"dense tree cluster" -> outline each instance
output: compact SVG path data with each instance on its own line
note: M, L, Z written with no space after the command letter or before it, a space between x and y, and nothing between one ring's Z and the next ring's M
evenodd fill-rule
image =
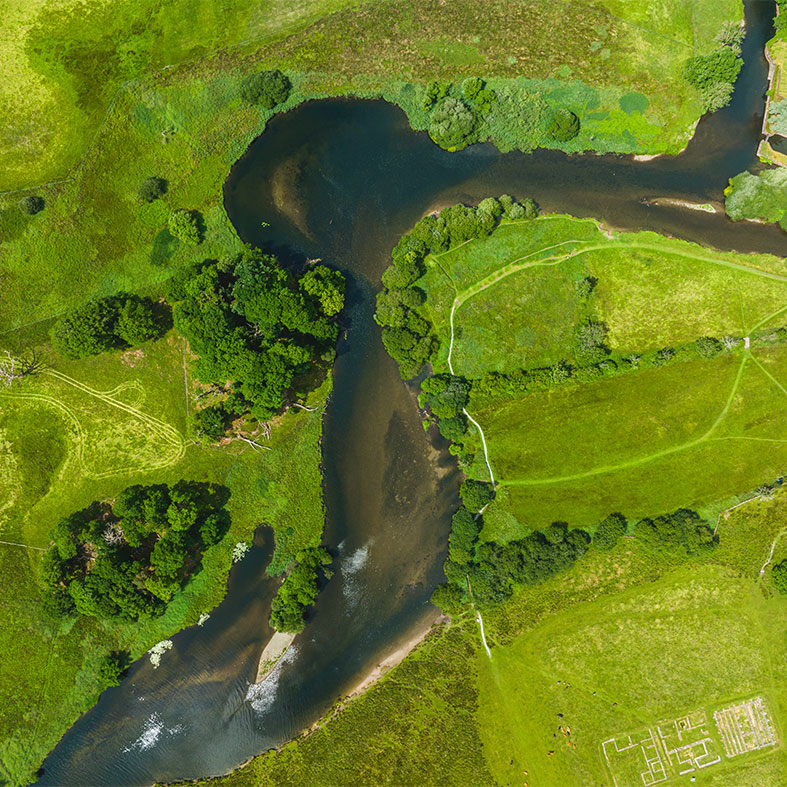
M51 339L56 350L68 359L76 359L118 349L124 349L161 336L170 327L170 316L168 310L150 299L126 294L120 294L109 298L94 299L74 308L58 319L51 330Z
M669 514L665 514L649 519L642 519L635 525L634 535L655 552L682 552L689 555L701 554L711 550L716 546L717 540L712 528L694 511L683 508Z
M449 556L444 566L449 583L465 596L468 592L476 602L485 605L501 603L510 597L515 586L535 584L568 569L587 551L591 538L586 531L578 529L569 530L564 523L556 523L544 531L537 531L522 539L502 544L477 540L481 527L481 517L476 517L463 506L454 516L449 544Z
M609 550L613 548L621 537L627 533L628 525L626 518L621 513L613 513L609 515L597 525L593 535L593 543L599 548L603 550Z
M229 515L224 507L229 494L225 488L205 483L181 481L173 485L133 486L123 491L113 504L97 503L60 521L53 530L53 544L42 560L42 577L51 609L60 615L74 613L106 619L118 617L129 621L160 614L185 580L199 570L203 552L222 538L229 525Z
M307 607L313 604L319 592L320 571L327 580L333 575L329 566L332 561L331 555L323 547L305 549L298 553L295 562L273 600L271 608L270 625L278 631L296 633L302 631L305 625L305 615Z
M222 262L208 260L184 270L172 279L169 295L174 304L174 325L189 341L192 351L198 355L195 371L197 379L206 384L234 384L235 397L225 408L231 415L249 409L255 418L266 420L282 409L288 398L297 395L296 388L319 363L332 361L338 334L336 316L343 306L344 278L340 273L321 266L312 267L300 277L282 268L274 257L251 247L234 259ZM215 413L200 417L205 428Z
M288 77L279 70L267 70L249 76L242 82L240 90L242 99L248 103L260 106L264 109L269 110L286 101L289 96L292 86Z
M489 198L482 201L476 209L459 204L445 209L437 216L429 215L420 220L409 233L402 237L392 252L392 263L383 274L382 281L385 288L377 297L375 320L383 327L382 339L388 353L397 361L403 378L408 379L418 375L437 349L438 342L432 331L432 325L416 310L425 300L424 293L414 285L425 271L424 260L428 254L438 254L470 239L489 236L503 215L511 219L532 218L539 214L535 203L529 199L518 203L505 194L499 199Z
M722 46L707 54L689 57L684 66L684 78L699 91L705 112L713 112L728 104L731 98L735 83L743 63L740 57L740 42L743 36L736 33L734 29L726 26L716 38Z

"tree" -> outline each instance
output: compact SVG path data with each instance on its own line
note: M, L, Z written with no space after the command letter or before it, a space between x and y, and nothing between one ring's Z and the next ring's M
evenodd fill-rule
M311 268L299 281L299 287L305 292L318 300L325 316L334 316L340 312L344 304L345 279L341 273L320 265Z
M472 479L466 479L460 487L460 496L465 506L472 512L478 512L491 502L494 496L494 489L491 483Z
M616 544L620 537L626 534L627 530L627 522L625 517L619 513L613 513L609 515L597 525L593 538L593 543L602 550L611 550Z
M249 76L242 82L240 91L242 99L248 103L259 105L264 109L269 110L286 101L289 96L292 86L288 77L279 70L267 70Z
M453 418L460 414L469 402L470 385L464 377L447 374L441 374L426 378L421 385L422 392L419 398L419 404L423 407L429 407L438 418Z
M99 678L102 683L107 686L113 686L118 684L123 673L128 667L130 660L128 652L124 651L113 651L105 656L100 660L97 672Z
M35 351L26 352L20 357L12 355L9 351L5 351L5 355L0 355L0 388L7 387L20 382L25 378L38 373L44 368L44 364Z
M773 585L779 592L783 594L787 593L787 560L784 560L773 566L771 572L771 577Z
M273 600L271 606L270 625L278 631L297 633L304 629L306 610L315 600L319 591L319 572L320 568L328 579L333 573L327 568L332 561L330 554L322 547L305 549L296 556L296 561Z
M141 201L145 203L150 203L161 197L166 193L168 185L167 181L159 177L148 177L141 184L138 191L138 196Z
M460 150L475 141L475 134L477 126L477 116L465 103L455 97L447 97L436 106L432 113L429 128L429 134L433 141L444 149L452 151Z
M118 341L114 331L117 318L117 311L111 303L106 300L93 299L69 311L56 322L51 333L52 342L56 350L66 358L75 359L97 354L118 347Z
M130 296L118 310L115 331L117 337L130 346L134 346L149 340L157 338L161 335L161 329L157 321L152 300Z
M719 354L723 349L721 341L713 337L700 337L695 343L699 354L704 358L712 358Z
M168 230L172 236L189 245L197 245L202 242L201 216L198 211L191 211L183 209L177 209L170 214L168 221Z
M191 415L191 429L197 437L205 439L206 442L214 442L224 437L228 423L228 419L226 411L220 406L211 405L196 411Z
M700 90L718 82L724 82L734 84L742 66L742 60L729 47L722 47L708 54L695 56L688 58L684 66L684 77L691 85Z
M32 216L42 211L45 206L45 201L40 195L28 195L20 200L19 205L22 212L29 216Z
M705 112L714 112L729 104L734 90L733 84L726 82L721 81L715 82L703 87L700 92L703 110Z
M576 333L577 348L578 354L582 359L591 362L600 360L609 354L609 349L606 344L608 330L605 323L589 319L587 319L578 326Z
M555 111L552 115L549 126L549 133L554 140L563 142L568 141L574 138L579 134L580 128L580 121L576 114L567 109L562 108Z

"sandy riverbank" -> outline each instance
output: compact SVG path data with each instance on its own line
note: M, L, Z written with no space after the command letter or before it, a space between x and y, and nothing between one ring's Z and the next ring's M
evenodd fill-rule
M275 666L290 646L295 638L295 634L289 633L275 632L263 650L260 657L258 667L255 683L260 683L264 678Z

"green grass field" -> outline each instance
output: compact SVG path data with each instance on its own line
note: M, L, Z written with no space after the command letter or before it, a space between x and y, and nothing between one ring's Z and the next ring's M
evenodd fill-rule
M681 79L682 62L695 51L709 50L724 20L741 18L741 0L697 5L685 0L670 0L644 8L614 0L597 3L554 4L541 0L512 4L501 0L451 0L447 2L316 0L294 2L234 0L217 5L199 0L177 0L163 8L151 0L26 2L12 0L0 22L0 49L6 77L0 89L0 108L6 120L0 133L1 189L21 188L64 178L92 143L98 128L116 123L126 100L117 92L173 66L184 65L182 86L188 91L195 70L225 84L253 62L271 62L304 75L307 93L398 92L400 84L475 74L491 77L563 81L543 85L553 102L574 101L587 128L584 143L607 149L678 150L686 141L700 110L695 94Z
M222 599L234 543L250 539L256 526L269 523L276 533L276 551L271 571L282 572L298 549L320 543L323 524L320 461L321 406L313 414L302 411L280 417L272 432L271 451L257 452L238 440L222 446L200 446L186 437L186 416L199 390L189 374L183 339L173 334L135 350L71 362L55 361L40 374L0 393L0 574L4 577L3 610L0 637L0 778L23 784L74 719L94 702L101 687L96 671L102 655L114 649L128 649L136 657L158 641L193 623ZM104 624L86 617L56 626L41 613L37 565L58 519L98 499L110 499L129 484L174 482L182 478L223 483L230 489L231 529L220 544L206 552L202 570L174 600L163 617L135 624ZM16 344L38 344L41 338L32 331L15 335ZM310 396L317 406L326 400L329 382Z
M589 318L606 323L608 348L619 358L668 346L687 349L700 336L737 336L737 349L708 359L688 354L681 362L528 394L473 398L470 408L486 433L493 470L502 487L488 518L483 537L506 540L558 520L581 526L591 525L615 510L633 519L685 506L702 508L779 477L787 466L787 434L784 430L787 382L780 371L786 359L784 345L774 343L768 330L782 324L787 308L787 271L783 260L774 257L714 252L649 233L604 233L595 222L550 215L534 221L502 224L490 237L469 242L427 261L427 273L421 283L428 296L424 310L436 326L441 342L438 371L447 367L449 348L454 372L474 379L489 371L509 372L552 365L561 360L583 364L574 336L578 323ZM597 282L590 297L579 297L575 284L587 276ZM471 472L486 478L480 450ZM742 337L755 336L745 349Z

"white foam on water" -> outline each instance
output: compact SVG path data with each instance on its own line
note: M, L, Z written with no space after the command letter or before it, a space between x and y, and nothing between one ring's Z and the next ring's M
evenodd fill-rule
M249 702L256 713L263 714L273 705L276 699L281 672L285 664L291 663L294 659L298 652L298 648L291 645L285 652L271 672L259 683L249 685L244 701Z
M357 604L362 595L362 588L356 577L366 564L369 558L371 541L350 554L341 558L339 562L339 569L341 573L343 582L342 589L350 610Z
M140 736L129 746L123 749L123 753L128 753L135 749L145 751L153 747L158 741L161 735L164 730L164 726L158 714L154 712L146 719Z

